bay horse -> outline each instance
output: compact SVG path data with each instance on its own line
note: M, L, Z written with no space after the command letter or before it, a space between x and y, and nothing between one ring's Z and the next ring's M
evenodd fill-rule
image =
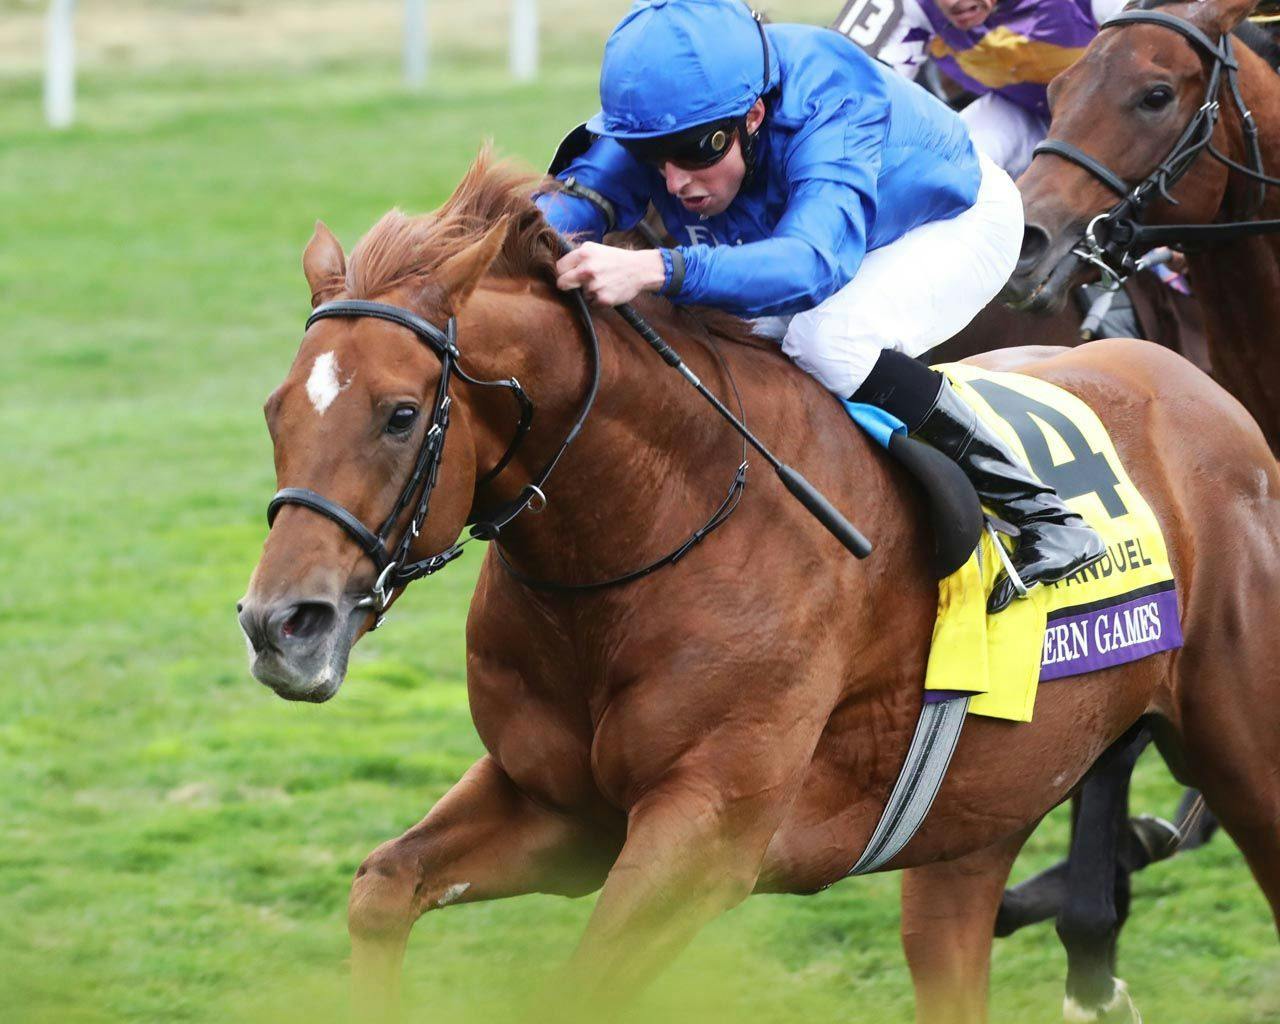
M673 565L624 586L574 592L533 582L588 583L631 570L686 539L720 501L743 456L737 436L609 310L595 314L602 355L595 380L580 319L552 282L558 239L528 198L536 182L481 159L434 216L386 215L347 256L320 224L302 258L313 302L373 300L405 310L398 323L372 317L315 320L287 375L265 404L280 488L307 489L346 511L348 524L301 504L280 505L239 610L255 677L288 700L327 701L342 683L351 646L377 623L378 572L358 534L383 519L421 565L451 546L467 520L483 520L545 478L541 514L515 517L487 550L467 623L468 698L485 754L415 827L375 849L357 870L348 906L356 1009L370 1018L395 1014L402 957L415 920L446 905L538 892L576 895L602 890L556 999L561 1014L624 1004L711 919L755 892L815 893L843 879L866 844L894 783L922 704L922 682L938 600L926 519L914 487L817 383L735 323L650 301L640 307L691 369L874 539L872 557L854 561L768 474L753 472L732 516ZM1280 647L1270 599L1280 579L1280 474L1256 425L1233 398L1183 359L1146 342L1098 341L1022 368L1076 393L1096 410L1162 525L1176 577L1185 647L1041 689L1033 723L972 719L926 822L888 867L904 870L902 935L922 1023L971 1024L985 1020L992 930L1009 869L1027 835L1143 714L1160 719L1167 756L1197 785L1245 853L1274 911L1280 907L1280 787L1271 758L1280 713L1274 670ZM476 381L519 378L537 410L513 451L519 411L506 390L442 380L445 351ZM396 497L420 480L421 452L444 437L425 520ZM428 421L447 389L451 426L440 436ZM596 399L572 445L563 446L589 395Z
M1129 875L1152 862L1205 843L1217 825L1212 816L1189 790L1176 817L1177 829L1150 816L1128 819L1128 786L1131 769L1148 740L1143 734L1100 763L1085 783L1074 807L1071 857L1006 894L997 923L997 934L1007 934L1032 922L1054 917L1068 955L1067 997L1078 1019L1094 1019L1121 997L1114 977L1118 936L1129 910ZM1265 334L1241 333L1223 312L1244 310L1253 326L1274 322L1275 291L1237 277L1232 260L1253 260L1257 246L1227 256L1228 263L1213 267L1219 248L1204 251L1197 283L1208 268L1224 284L1208 292L1195 290L1203 316L1212 326L1218 380L1252 406L1273 450L1280 452L1277 416L1258 412L1260 385L1255 372L1275 373L1265 347ZM1021 183L1031 226L1019 269L1003 297L1043 316L1050 330L1074 311L1065 299L1070 287L1092 268L1069 253L1053 267L1035 259L1045 225L1052 225L1057 211L1044 212L1046 197L1060 198L1070 204L1067 191L1079 183L1066 178L1054 154L1038 157ZM1153 127L1125 101L1127 86L1108 76L1110 65L1093 60L1073 74L1082 81L1059 97L1049 135L1096 153L1105 148L1104 166L1131 131L1145 137ZM1141 322L1157 326L1152 338L1169 344L1207 371L1215 372L1215 361L1201 330L1179 331L1180 322L1167 316L1169 295L1160 296L1159 287L1135 290ZM1232 33L1273 71L1280 65L1280 50L1270 27L1243 20L1231 26ZM981 351L986 325L975 322L965 334L943 345L941 354L948 359ZM1100 209L1089 194L1075 208L1086 224ZM1101 114L1092 99L1099 90L1113 98L1112 109ZM1185 220L1183 210L1166 208L1155 219ZM1017 345L1019 338L997 330L994 337L1004 344ZM1192 89L1183 95L1182 106L1200 101ZM1261 87L1274 88L1275 74L1258 78ZM1268 121L1262 137L1275 139L1275 123ZM1230 26L1236 15L1219 16L1214 24ZM1108 31L1089 53L1120 33ZM1130 180L1139 181L1152 167L1148 165ZM1143 274L1130 278L1130 286L1143 284ZM1175 299L1176 307L1186 312L1187 302ZM1247 103L1257 107L1250 87ZM1226 287L1238 289L1225 301ZM1230 209L1224 197L1221 213Z
M1091 224L1117 206L1119 188L1131 189L1151 178L1172 155L1171 150L1205 104L1215 104L1216 120L1206 125L1211 147L1237 167L1215 158L1207 147L1198 148L1167 191L1173 204L1154 191L1143 218L1150 225L1208 225L1225 221L1272 220L1280 216L1280 189L1261 189L1252 168L1280 174L1280 80L1270 64L1245 46L1232 47L1240 96L1257 129L1258 161L1253 159L1244 130L1243 110L1235 101L1225 76L1214 77L1215 61L1203 47L1165 25L1140 22L1104 27L1077 63L1057 77L1049 87L1053 114L1048 138L1074 148L1120 180L1109 184L1104 176L1055 152L1040 152L1019 181L1028 220L1021 257L1003 298L1025 309L1050 309L1061 303L1070 285L1089 268L1077 254ZM1189 276L1204 313L1213 375L1253 414L1275 451L1280 451L1280 352L1274 344L1275 325L1280 321L1280 232L1232 237L1218 244L1188 246ZM1167 15L1186 23L1219 46L1250 12L1256 0L1208 0L1192 3L1145 1L1129 9ZM1206 96L1212 78L1219 94Z
M1156 224L1190 224L1276 217L1276 196L1260 188L1257 172L1276 168L1280 110L1276 44L1266 31L1244 21L1253 4L1216 2L1190 5L1144 2L1135 8L1180 18L1207 37L1207 45L1164 24L1133 22L1105 27L1081 60L1051 86L1054 114L1048 138L1085 154L1080 160L1069 150L1039 154L1020 182L1028 223L1021 260L1004 296L1026 308L1053 309L1087 266L1077 253L1087 228L1115 206L1119 190L1107 182L1109 172L1121 178L1120 190L1140 188L1163 163L1176 167L1176 142L1198 143L1191 126L1206 102L1217 101L1222 116L1209 126L1211 146L1239 167L1233 168L1204 147L1193 149L1183 177L1167 187L1177 206L1156 197L1145 219ZM1279 311L1280 235L1229 238L1222 244L1190 249L1190 276L1208 327L1211 366L1219 380L1249 407L1275 451L1280 451L1280 411L1276 406L1280 364L1270 350L1271 330ZM1093 884L1070 893L1057 918L1068 953L1068 999L1093 1010L1116 999L1113 977L1116 941L1127 907L1127 872L1120 868L1089 873ZM1124 816L1124 772L1112 765L1093 786L1100 835L1125 848L1116 820ZM1237 88L1210 49L1236 32L1249 48L1232 47L1231 58L1239 64ZM1016 922L1041 916L1044 898L1021 907L1019 893L1006 901L1006 919ZM1244 127L1245 109L1258 127L1258 151L1252 153ZM1210 814L1191 837L1202 842L1214 825ZM1085 834L1072 846L1087 850L1098 842ZM1108 858L1096 849L1089 862L1099 865Z

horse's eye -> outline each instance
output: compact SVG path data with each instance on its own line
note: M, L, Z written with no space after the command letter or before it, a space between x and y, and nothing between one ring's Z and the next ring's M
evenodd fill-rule
M393 435L401 435L406 433L411 429L417 418L420 410L414 405L401 405L394 410L390 417L386 428L386 432Z
M1173 90L1168 85L1158 85L1148 91L1141 101L1141 105L1144 110L1157 111L1164 109L1174 98Z

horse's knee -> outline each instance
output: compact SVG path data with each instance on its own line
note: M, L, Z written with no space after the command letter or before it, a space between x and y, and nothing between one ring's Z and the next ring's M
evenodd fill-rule
M418 915L415 906L419 880L416 862L394 840L377 848L358 868L351 889L348 908L348 928L353 937L373 939L389 939L405 936Z
M1056 931L1068 954L1108 949L1112 946L1127 913L1129 892L1129 878L1126 872L1116 871L1108 886L1100 879L1094 884L1069 885L1055 921ZM1072 856L1077 856L1073 847Z
M1114 903L1072 904L1069 899L1056 920L1056 931L1062 943L1068 950L1095 946L1108 942L1115 936L1120 924L1119 915Z

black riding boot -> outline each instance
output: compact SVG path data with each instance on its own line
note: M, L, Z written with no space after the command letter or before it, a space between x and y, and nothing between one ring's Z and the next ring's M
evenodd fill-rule
M1053 488L1039 480L956 394L944 376L900 353L886 349L853 399L877 405L902 419L911 433L956 461L975 488L983 503L1020 531L1012 561L1025 587L1062 580L1099 559L1106 552L1098 534L1065 506ZM987 604L992 614L1005 608L1018 592L1006 573L1000 574Z
M956 394L944 377L933 408L915 431L916 435L956 461L971 481L983 502L1020 531L1012 561L1025 587L1059 581L1101 558L1106 551L1100 537L1082 518L1068 509L1051 486L1040 481ZM1006 607L1017 593L1014 583L1002 572L989 599L988 610L994 613Z

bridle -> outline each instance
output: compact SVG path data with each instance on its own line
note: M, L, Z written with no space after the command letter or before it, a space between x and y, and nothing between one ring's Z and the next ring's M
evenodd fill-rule
M443 454L452 403L450 385L454 377L473 387L510 389L520 408L519 419L511 442L493 467L476 481L477 489L496 477L511 461L530 429L535 406L515 377L493 381L478 380L461 367L456 317L449 317L443 330L412 311L397 306L362 300L337 300L317 306L306 320L306 328L323 319L377 318L406 328L441 360L441 372L427 429L407 481L376 533L341 505L306 487L281 488L269 503L267 515L269 528L284 505L303 506L331 520L350 536L373 563L378 574L370 592L356 604L375 614L374 630L380 626L396 592L416 580L437 572L462 554L464 545L473 539L497 541L502 531L526 510L536 514L546 505L545 483L566 450L581 431L600 391L601 365L599 339L590 311L580 290L570 294L590 352L591 376L573 423L549 459L513 499L482 515L469 516L469 534L440 552L418 561L410 560L410 550L426 521ZM676 549L642 568L605 580L577 584L538 580L517 570L498 547L499 562L521 583L532 588L567 592L591 590L627 583L675 562L726 520L737 504L745 487L746 461L744 456L725 499L708 521ZM412 506L412 515L394 548L388 545L399 520Z
M1081 167L1121 197L1116 206L1092 219L1085 231L1082 246L1073 251L1080 259L1099 268L1111 280L1121 280L1136 268L1134 257L1156 245L1213 244L1248 235L1280 231L1280 220L1253 220L1265 201L1267 186L1280 185L1280 180L1265 174L1256 123L1242 96L1238 81L1238 69L1229 32L1216 44L1197 26L1161 11L1131 10L1117 14L1102 24L1099 30L1138 23L1153 24L1175 31L1213 61L1203 102L1180 135L1166 158L1134 187L1100 161L1068 142L1047 138L1036 146L1033 154L1050 153ZM1252 179L1256 187L1241 222L1150 226L1138 222L1151 202L1158 197L1176 206L1170 190L1186 174L1199 155L1206 151L1223 165ZM1214 146L1211 140L1221 115L1219 95L1223 79L1241 116L1248 166L1233 160Z

